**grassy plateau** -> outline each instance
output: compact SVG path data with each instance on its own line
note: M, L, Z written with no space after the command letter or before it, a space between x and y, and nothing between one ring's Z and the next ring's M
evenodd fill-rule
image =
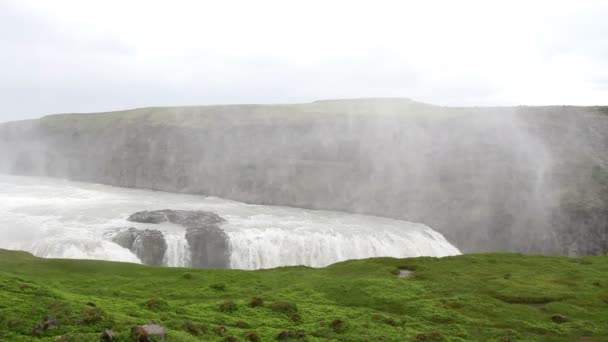
M0 250L0 341L99 341L103 331L108 328L114 332L114 341L133 341L130 328L147 323L158 323L167 329L167 341L538 341L608 341L608 257L567 258L510 254L484 254L439 258L418 258L404 259L380 258L342 262L325 268L289 267L255 271L168 268L100 261L41 259L24 252ZM34 334L33 329L49 317L58 320L59 326ZM409 278L398 278L400 269L414 271Z

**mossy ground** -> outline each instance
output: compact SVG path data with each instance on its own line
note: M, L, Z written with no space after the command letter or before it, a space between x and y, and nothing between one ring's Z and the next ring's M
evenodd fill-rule
M40 259L26 253L0 250L0 341L98 341L103 329L111 329L120 341L128 341L131 327L152 321L168 328L168 341L244 341L251 340L272 341L282 338L286 340L386 341L608 341L608 257L571 258L498 254L468 255L454 257L401 259L381 258L343 262L321 269L302 267L287 267L261 271L203 270L153 267L114 262ZM33 337L32 329L49 315L60 321L60 326ZM397 277L399 267L416 271L412 278L401 279Z

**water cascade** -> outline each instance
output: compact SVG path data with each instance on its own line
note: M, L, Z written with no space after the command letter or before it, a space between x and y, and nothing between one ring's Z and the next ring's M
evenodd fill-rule
M443 256L461 254L441 234L422 224L371 216L276 206L251 205L219 198L131 189L45 178L0 175L0 233L3 238L0 242L0 248L27 250L40 257L113 260L131 262L142 262L138 256L148 248L137 236L131 242L131 249L124 248L112 241L112 236L126 230L151 232L164 239L162 265L174 267L192 266L192 252L185 236L186 227L167 222L155 224L126 221L129 216L138 211L171 208L186 210L201 210L215 213L225 219L219 226L228 238L229 268L254 269L291 265L304 265L318 267L345 260L381 256L403 257L422 256Z

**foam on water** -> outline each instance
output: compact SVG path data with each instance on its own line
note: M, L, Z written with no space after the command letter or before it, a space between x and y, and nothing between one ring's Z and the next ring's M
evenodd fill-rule
M233 268L252 269L301 264L316 267L323 266L343 260L381 256L405 257L414 256L443 256L459 254L458 250L440 234L421 224L370 216L275 206L252 205L211 197L122 188L46 178L0 175L0 248L26 250L43 257L114 260L118 261L139 262L138 258L130 251L108 240L107 231L117 227L153 228L162 231L167 243L164 263L169 266L190 266L190 252L183 227L170 224L151 225L129 222L125 219L132 213L143 210L176 209L213 211L228 221L220 227L229 235L231 250L231 264Z
M268 215L255 215L248 220L235 223L230 222L223 227L229 235L232 248L231 263L233 268L249 269L268 268L286 265L306 265L316 267L322 267L339 261L376 256L411 257L424 255L441 256L459 254L458 250L449 244L442 235L421 224L360 215L345 215L341 213L319 212L315 216L292 217L288 220L283 221Z

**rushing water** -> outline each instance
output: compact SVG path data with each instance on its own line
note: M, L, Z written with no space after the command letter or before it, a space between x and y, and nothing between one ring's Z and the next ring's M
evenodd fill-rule
M418 256L442 256L459 254L458 250L439 233L422 224L363 215L275 206L253 205L212 197L123 188L46 178L0 175L0 248L25 250L42 257L93 259L140 262L132 252L108 240L108 232L118 227L152 228L162 231L168 246L163 262L168 266L189 266L190 252L183 227L167 223L156 225L129 222L125 219L132 213L143 210L172 209L203 210L215 212L228 221L220 226L228 235L231 247L230 256L231 268L254 269L290 265L304 265L319 267L343 260L381 256L405 257Z

